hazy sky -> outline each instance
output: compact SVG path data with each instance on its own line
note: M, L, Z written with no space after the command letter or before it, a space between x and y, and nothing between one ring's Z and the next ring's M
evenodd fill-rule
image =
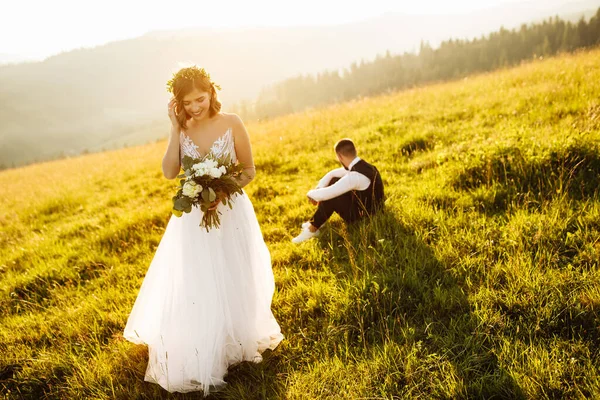
M300 2L281 0L170 0L106 0L100 1L78 0L3 0L0 9L0 55L16 55L22 58L40 59L59 52L81 47L91 47L111 41L139 36L153 30L207 26L235 28L250 26L304 25L344 23L379 15L389 11L416 14L462 13L503 4L516 2L520 0L372 0L356 2L345 0L304 0Z

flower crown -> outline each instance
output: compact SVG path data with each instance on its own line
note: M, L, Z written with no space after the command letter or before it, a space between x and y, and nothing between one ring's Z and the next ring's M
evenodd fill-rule
M166 84L168 92L173 93L174 85L177 80L183 79L193 81L198 78L204 78L210 81L211 85L212 85L217 89L221 90L221 87L212 81L211 80L209 75L204 68L200 68L195 65L189 67L180 69L179 71L173 74L172 78Z

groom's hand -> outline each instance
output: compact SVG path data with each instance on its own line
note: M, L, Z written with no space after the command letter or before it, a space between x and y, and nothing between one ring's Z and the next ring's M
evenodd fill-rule
M317 206L318 204L318 202L311 198L312 197L307 196L308 199L311 204Z

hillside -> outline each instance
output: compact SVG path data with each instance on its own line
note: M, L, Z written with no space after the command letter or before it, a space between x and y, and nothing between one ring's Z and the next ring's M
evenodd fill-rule
M243 99L253 101L265 86L299 74L314 73L328 69L348 68L351 63L372 59L388 50L393 54L417 50L422 39L428 41L434 46L450 37L471 38L497 30L500 26L515 27L556 15L577 19L598 8L597 0L583 0L568 4L563 1L534 0L450 17L444 15L418 16L395 13L340 25L229 29L188 29L150 32L140 37L112 42L92 48L81 48L52 56L40 62L0 66L0 169L79 154L83 151L97 151L133 144L138 145L157 140L169 127L164 125L164 109L169 97L164 85L179 63L192 62L205 67L223 88L220 96L225 106L230 106Z
M368 98L247 126L256 158L257 178L247 187L271 253L277 288L272 309L287 339L260 364L242 364L230 370L228 388L213 399L468 398L591 398L600 396L600 271L600 199L598 193L600 170L600 50L529 63L513 69L374 98ZM0 244L0 387L7 398L44 398L153 399L165 394L158 386L143 382L148 350L123 340L121 332L168 219L174 183L163 178L159 168L166 141L154 144L45 163L0 172ZM337 166L331 147L340 137L353 137L362 157L379 167L387 187L386 214L347 229L336 216L320 238L297 247L289 241L312 210L304 195L327 169ZM200 398L196 394L166 398Z

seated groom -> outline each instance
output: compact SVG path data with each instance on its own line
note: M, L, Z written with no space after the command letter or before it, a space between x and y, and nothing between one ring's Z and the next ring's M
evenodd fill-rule
M291 240L295 243L300 243L320 234L319 228L326 222L333 213L337 212L346 223L351 223L374 213L383 207L384 191L382 179L376 167L359 158L353 142L349 139L342 139L336 143L334 148L338 159L343 167L328 172L319 182L316 189L311 190L307 193L309 201L313 204L317 205L317 209L311 220L303 224L301 233Z

